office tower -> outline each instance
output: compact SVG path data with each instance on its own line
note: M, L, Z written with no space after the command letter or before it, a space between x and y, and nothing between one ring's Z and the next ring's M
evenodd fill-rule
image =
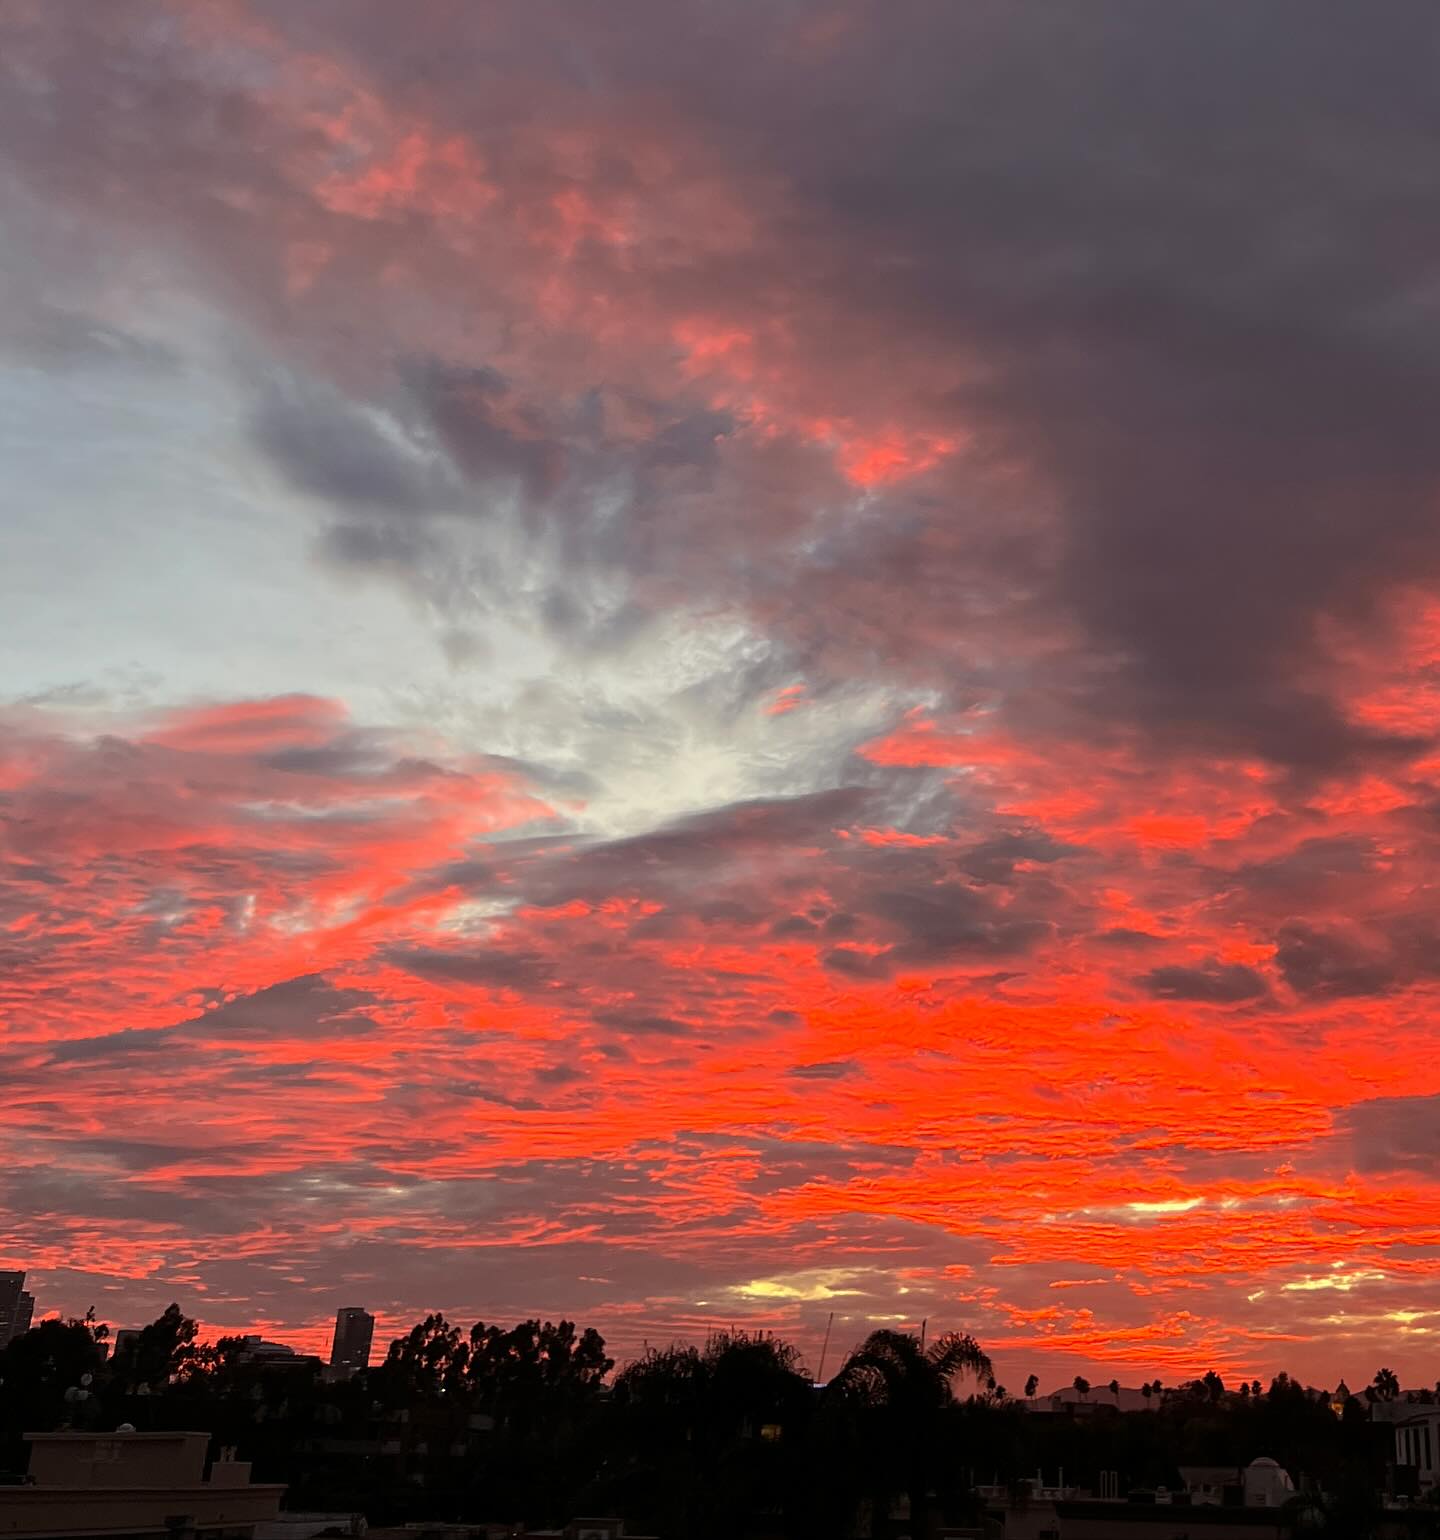
M33 1311L33 1298L24 1289L25 1271L0 1271L0 1348L6 1346L13 1338L29 1328Z
M133 1349L134 1345L138 1343L141 1333L141 1328L121 1328L111 1333L110 1350L112 1360L124 1359Z
M337 1313L330 1363L331 1370L348 1375L368 1367L375 1323L373 1315L359 1307L341 1308Z

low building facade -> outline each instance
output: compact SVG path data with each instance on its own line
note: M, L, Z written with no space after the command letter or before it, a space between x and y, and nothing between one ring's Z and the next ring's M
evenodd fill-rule
M30 1448L29 1475L23 1484L0 1487L0 1536L8 1540L204 1540L252 1540L256 1524L276 1519L284 1486L251 1483L249 1463L223 1457L206 1468L209 1434L195 1432L151 1433L120 1431L111 1433L68 1432L25 1435Z
M1407 1409L1410 1414L1394 1422L1396 1466L1413 1468L1418 1495L1424 1496L1433 1491L1440 1482L1440 1407L1411 1407Z

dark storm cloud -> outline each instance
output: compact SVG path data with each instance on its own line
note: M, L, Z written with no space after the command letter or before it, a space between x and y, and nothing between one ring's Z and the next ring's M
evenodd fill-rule
M658 893L679 884L685 887L704 874L717 875L724 867L803 847L807 842L832 843L834 829L852 823L870 800L870 793L862 787L844 787L788 798L753 799L716 808L678 820L641 835L580 846L549 871L542 866L527 882L533 902L558 906L577 898L600 898L636 887Z
M1301 995L1313 998L1380 995L1405 983L1408 969L1385 947L1339 927L1324 927L1297 921L1283 927L1277 935L1276 961L1286 982Z
M1363 1172L1408 1170L1432 1177L1440 1167L1440 1096L1377 1098L1352 1105L1339 1119L1341 1132L1351 1136L1355 1168Z
M335 987L316 974L294 978L224 1003L176 1030L182 1032L196 1028L219 1037L258 1035L298 1039L359 1035L375 1030L375 1022L361 1013L361 1008L374 1002L364 991Z
M387 954L388 961L421 977L434 980L514 989L524 991L542 988L551 982L555 970L550 960L536 952L514 951L479 943L463 953L433 948L393 948Z
M462 620L480 604L527 605L552 638L594 654L633 642L654 618L627 591L651 567L671 565L675 506L713 487L721 442L734 424L727 414L614 393L609 409L596 389L538 405L518 395L498 372L484 365L466 369L423 358L398 365L370 401L341 403L326 386L268 388L251 423L252 441L297 488L322 499L341 517L319 539L320 558L342 571L373 573L401 583ZM691 688L718 696L716 709L736 709L791 678L795 663L773 656ZM606 413L619 409L635 419L633 436L615 437L605 427ZM509 564L518 544L535 566L519 586ZM467 662L468 635L459 627L448 635L449 650ZM478 530L481 544L465 544Z
M421 447L388 434L370 415L327 390L279 382L265 391L253 417L252 430L256 443L297 488L344 509L377 510L405 515L435 510L452 505L458 492L446 462Z
M593 1018L597 1024L623 1033L649 1037L662 1037L683 1036L694 1030L690 1026L672 1017L650 1013L640 1009L609 1009L596 1011Z
M1094 708L1247 744L1284 761L1330 762L1373 741L1299 680L1321 610L1361 615L1410 562L1432 575L1440 548L1427 510L1439 463L1425 405L1436 385L1436 307L1396 302L1423 282L1415 260L1436 232L1435 216L1410 178L1435 155L1440 118L1427 83L1436 45L1435 13L1420 5L1382 6L1384 20L1337 5L1245 12L1188 3L1160 14L1114 3L1080 12L925 11L946 38L923 59L902 42L865 35L879 87L903 71L911 113L885 115L859 144L846 138L817 166L815 188L856 252L847 286L885 250L905 253L904 284L879 287L876 307L981 356L983 383L955 400L1053 483L1067 522L1061 590L1123 671Z
M562 1063L543 1067L535 1071L534 1078L539 1085L546 1087L563 1087L585 1082L586 1078L585 1072L572 1065Z
M864 896L869 917L900 937L895 958L910 963L935 963L957 957L1006 955L1027 950L1052 931L1052 924L1044 918L1009 914L980 891L960 884L949 884L933 889L893 889Z
M710 410L700 410L663 424L644 447L644 460L652 467L714 468L719 460L718 444L725 436L734 431L737 423L731 414Z
M1159 12L1130 0L1036 12L915 3L905 21L859 1L833 8L824 40L808 37L805 15L738 3L719 14L652 1L620 36L593 10L536 8L499 32L417 28L384 6L274 8L273 23L305 45L350 51L359 69L402 92L423 75L432 122L481 146L505 207L575 185L557 165L522 157L504 130L520 100L570 107L580 91L601 117L635 98L663 97L739 186L784 184L787 209L739 253L661 248L639 284L603 246L582 242L572 260L595 291L687 314L703 302L789 327L808 349L795 390L862 416L891 360L882 411L971 436L979 461L1021 468L1060 521L1043 539L1012 537L977 510L996 487L957 468L924 494L886 493L887 519L828 534L805 565L707 559L732 537L711 520L701 481L675 499L662 474L714 470L727 422L686 410L616 458L582 405L599 382L579 380L562 431L488 365L401 367L436 450L392 442L364 411L319 389L267 391L254 422L259 444L299 487L338 505L404 517L451 502L457 476L513 486L555 530L564 562L663 568L689 588L773 608L788 591L793 641L813 652L812 607L841 592L878 658L920 660L975 603L975 562L990 566L986 591L1056 605L1088 631L1092 661L1065 683L1065 708L1310 767L1414 747L1410 733L1356 724L1329 689L1316 623L1323 615L1371 625L1390 586L1436 577L1440 532L1431 514L1440 462L1428 404L1440 383L1440 310L1430 297L1428 256L1440 228L1422 173L1440 150L1435 11L1418 0L1225 8L1188 0ZM239 86L222 93L182 65L180 37L69 18L55 22L46 66L98 124L125 121L124 138L53 118L41 93L15 92L5 142L20 168L83 197L120 175L188 210L218 178L247 190L183 233L213 249L232 294L266 229L241 209L302 209L281 171L293 146ZM778 463L800 451L784 435L722 455L745 531L777 539L804 521ZM366 264L400 249L401 226L371 220L336 272L361 286ZM646 187L623 137L588 172L596 189L619 198ZM554 624L588 636L593 617L570 580L552 586ZM352 558L396 559L375 532L334 537ZM327 238L348 225L329 207L309 215ZM603 520L586 487L624 490ZM436 260L435 284L459 285L462 267Z
M534 906L541 914L573 904L604 905L622 897L654 907L627 920L624 943L603 929L557 956L535 949L543 933L517 919L498 919L495 937L456 940L451 947L390 950L388 959L426 978L548 994L562 979L633 990L639 1003L620 1012L601 1004L589 1013L597 1024L630 1032L672 1035L704 1031L647 1002L674 1000L676 988L695 993L694 1007L703 1014L713 1004L703 983L642 962L635 947L721 935L762 945L773 939L812 945L826 969L853 977L884 980L901 970L957 969L1027 956L1055 936L1087 929L1089 906L1055 883L1054 870L1085 852L1030 830L1006 830L980 840L871 841L853 838L853 829L878 814L890 798L884 782L786 798L751 799L673 821L640 835L602 841L569 835L496 845L492 859L447 864L415 884L416 894L460 888L471 896ZM814 894L816 860L823 860L825 898ZM806 907L782 912L801 893Z
M343 519L323 535L319 553L339 567L375 571L444 593L436 574L454 562L452 549L434 525L416 528L415 517L445 513L472 518L496 518L512 503L524 524L540 517L565 476L567 452L563 441L550 437L541 413L508 401L509 385L498 372L483 366L460 368L427 358L398 365L390 386L373 401L352 401L322 382L292 378L264 385L249 425L255 447L299 490L324 501ZM593 454L577 485L592 485L604 475ZM500 581L497 573L471 572L471 580ZM565 615L551 614L556 629L564 630ZM550 602L552 611L560 601L558 589Z
M1136 982L1158 997L1218 1004L1229 1004L1258 998L1267 992L1267 984L1262 974L1241 964L1227 964L1212 960L1200 966L1169 965L1153 969Z
M1298 904L1313 902L1321 891L1342 891L1348 885L1360 885L1381 867L1381 858L1374 836L1335 836L1303 840L1282 855L1245 865L1238 874L1247 892L1262 900L1273 897Z
M47 1066L82 1065L90 1073L140 1074L173 1080L202 1075L217 1097L273 1080L323 1078L332 1071L327 1062L266 1063L226 1049L271 1038L297 1043L320 1043L327 1039L365 1035L376 1030L374 1021L349 1012L341 1017L325 1010L323 1002L324 986L296 991L282 1005L272 999L253 1018L244 1009L218 1021L219 1012L172 1027L127 1029L120 1032L53 1042L41 1049ZM19 1088L27 1074L17 1063L12 1084ZM286 986L278 986L279 998L286 998Z
M527 497L538 497L556 487L565 470L564 446L546 437L543 423L537 420L529 424L530 436L510 430L501 420L498 408L509 390L506 381L497 372L484 367L460 370L433 364L412 371L412 387L431 428L466 475L483 483L513 481Z
M90 1037L70 1039L46 1045L44 1051L51 1063L92 1064L97 1063L120 1064L137 1059L147 1059L153 1056L173 1054L177 1048L178 1028L141 1029L136 1028Z
M985 882L1005 882L1012 878L1019 863L1037 862L1048 864L1079 853L1079 847L1065 844L1038 830L1005 832L970 848L960 862L967 873Z
M859 1072L861 1067L854 1061L836 1060L838 1061L824 1061L810 1064L793 1066L788 1072L792 1077L804 1080L838 1080Z
M1164 938L1150 933L1126 927L1112 927L1091 937L1092 944L1096 943L1109 947L1143 950L1165 945Z
M1337 2L1234 9L1189 0L1159 12L1130 0L1108 0L1080 11L907 5L904 25L876 6L837 5L825 42L803 42L794 18L742 3L702 20L692 6L651 5L640 34L610 35L599 17L536 10L508 34L505 58L518 77L610 101L655 87L680 103L738 170L784 177L792 199L785 254L813 293L852 324L811 342L843 391L870 350L952 352L976 366L947 409L1053 489L1064 523L1055 593L1088 628L1110 676L1084 693L1088 712L1133 718L1183 739L1231 743L1294 765L1329 765L1367 750L1405 752L1411 740L1353 724L1315 676L1319 614L1373 621L1377 601L1398 576L1434 577L1440 538L1429 510L1440 464L1427 406L1440 382L1440 311L1429 297L1427 255L1440 229L1421 171L1440 150L1440 114L1432 87L1438 21L1430 5L1401 0L1360 11ZM359 57L399 79L416 64L379 7L308 12L293 24L348 41ZM430 62L448 120L486 136L486 113L459 93L484 50L464 43ZM907 571L938 511L920 511L914 536L892 522L883 545L850 549L888 581ZM932 603L922 585L891 632L923 631ZM931 419L948 407L941 397L910 398ZM722 284L759 282L745 269L717 273ZM609 173L624 185L623 149Z

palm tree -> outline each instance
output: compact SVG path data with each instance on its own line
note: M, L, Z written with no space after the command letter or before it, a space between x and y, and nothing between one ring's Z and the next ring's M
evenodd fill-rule
M1033 1399L1037 1394L1040 1382L1038 1376L1032 1373L1028 1377L1025 1383L1024 1391L1026 1399Z
M915 1336L891 1330L874 1331L849 1357L825 1390L827 1400L851 1407L873 1427L872 1525L875 1535L882 1534L892 1499L901 1492L909 1497L912 1536L929 1533L931 1474L939 1465L937 1445L941 1414L954 1400L953 1382L966 1374L982 1383L993 1374L990 1360L971 1335L954 1332L942 1334L924 1350Z
M1392 1369L1382 1367L1376 1374L1372 1383L1372 1387L1378 1399L1385 1401L1392 1401L1398 1396L1400 1389L1398 1378Z
M810 1410L813 1394L809 1377L801 1374L795 1350L770 1337L730 1332L714 1334L703 1347L679 1346L650 1351L618 1374L611 1396L627 1457L613 1478L621 1504L643 1491L662 1533L698 1535L737 1533L747 1513L783 1507L786 1495L778 1477L783 1467L782 1440L795 1440Z
M1120 1385L1117 1378L1112 1378L1108 1388L1118 1404L1120 1389Z
M1081 1375L1076 1375L1072 1383L1074 1390L1078 1393L1082 1400L1086 1398L1091 1388L1090 1382Z

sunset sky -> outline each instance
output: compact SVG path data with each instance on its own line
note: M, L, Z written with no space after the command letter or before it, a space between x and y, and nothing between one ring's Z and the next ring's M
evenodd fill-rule
M1440 19L1431 0L997 4L966 0L216 0L203 4L9 0L0 19L0 1266L28 1267L39 1307L137 1326L176 1299L212 1333L247 1329L321 1349L338 1305L373 1308L383 1339L432 1308L469 1322L564 1314L601 1330L618 1356L729 1324L774 1327L816 1360L830 1311L835 1353L880 1323L973 1331L1006 1381L1297 1374L1317 1383L1440 1378L1440 280Z

